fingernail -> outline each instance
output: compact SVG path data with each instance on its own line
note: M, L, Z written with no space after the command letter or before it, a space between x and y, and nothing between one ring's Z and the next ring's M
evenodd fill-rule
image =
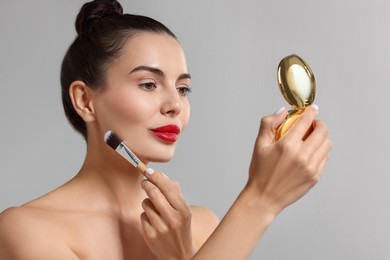
M281 108L277 110L274 114L277 115L281 114L286 108L285 107L281 107Z
M165 178L169 179L169 177L163 173L161 171L161 173Z
M318 111L319 110L319 106L316 104L312 104L312 106L311 104L312 108Z
M145 171L145 172L147 175L151 175L154 174L154 170L151 168L147 168Z

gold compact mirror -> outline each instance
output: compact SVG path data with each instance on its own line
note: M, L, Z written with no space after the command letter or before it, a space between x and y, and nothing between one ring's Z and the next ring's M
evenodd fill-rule
M278 140L282 137L295 122L306 107L312 104L316 95L316 83L314 75L308 64L303 59L296 55L292 54L282 59L279 64L277 75L279 88L284 98L293 107L289 111L284 122L279 127L276 134L275 139Z

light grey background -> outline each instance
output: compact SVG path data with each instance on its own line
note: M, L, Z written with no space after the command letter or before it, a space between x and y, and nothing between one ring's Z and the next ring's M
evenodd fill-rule
M304 198L284 211L271 226L250 259L390 259L390 209L389 204L390 162L389 83L390 61L390 0L360 1L356 0L330 1L295 0L253 1L180 1L140 0L121 2L126 12L148 15L164 23L176 33L185 49L192 78L192 120L173 161L168 164L154 166L180 181L189 203L210 207L222 218L246 182L248 165L261 116L268 114L287 104L279 93L276 82L276 66L281 58L292 53L297 53L309 62L317 77L318 93L316 101L320 107L320 118L327 122L334 144L330 162L320 183ZM75 17L83 1L69 0L45 0L25 1L0 0L0 128L0 211L12 205L19 205L51 190L74 176L83 161L85 145L81 137L72 131L63 114L60 98L59 70L62 57L75 35L74 24Z

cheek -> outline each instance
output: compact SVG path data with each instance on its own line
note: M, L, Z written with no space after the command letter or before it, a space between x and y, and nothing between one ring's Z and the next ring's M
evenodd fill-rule
M155 114L155 109L147 99L141 98L135 98L136 95L131 95L135 93L119 93L116 95L112 95L102 98L96 102L97 104L95 107L97 115L97 119L99 124L103 131L111 130L119 134L124 131L129 130L129 127L134 128L143 124L152 116ZM122 128L127 128L126 130Z

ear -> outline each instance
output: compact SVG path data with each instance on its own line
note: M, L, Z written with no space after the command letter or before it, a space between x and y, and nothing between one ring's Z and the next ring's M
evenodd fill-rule
M75 110L82 119L86 122L91 122L95 120L95 111L93 106L92 97L92 90L82 81L77 80L77 81L72 82L69 88L69 93L73 106Z

